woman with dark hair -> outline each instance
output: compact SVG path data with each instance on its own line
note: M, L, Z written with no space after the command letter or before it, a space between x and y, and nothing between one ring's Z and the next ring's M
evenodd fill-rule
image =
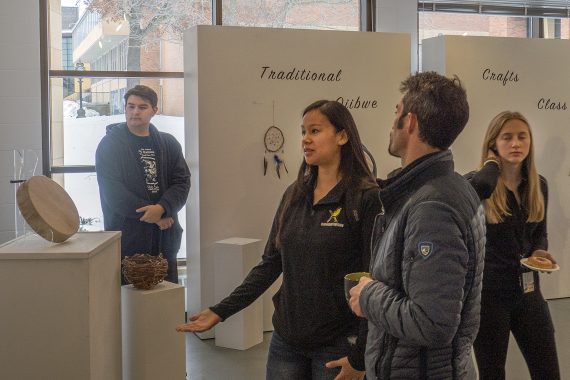
M345 274L368 270L370 259L370 238L374 220L381 207L377 192L377 185L366 163L356 125L349 111L340 102L321 100L310 105L304 110L301 129L304 158L296 180L286 191L278 208L261 262L253 268L241 285L219 303L191 317L190 323L177 327L178 331L198 332L205 331L251 304L283 273L283 283L273 299L275 307L273 319L274 331L268 354L267 379L301 380L306 379L362 379L364 375L364 355L366 335L366 320L356 317L350 310L344 295L343 278Z
M548 307L540 291L538 269L532 270L520 264L533 261L546 262L552 267L556 262L548 250L546 215L548 195L546 180L537 173L534 161L534 143L529 123L523 115L517 112L502 111L490 123L483 143L480 170L466 175L483 201L487 222L485 262L481 300L481 318L480 327L474 346L480 378L484 380L495 379L505 379L505 366L510 332L514 336L526 362L533 380L560 379L553 325Z

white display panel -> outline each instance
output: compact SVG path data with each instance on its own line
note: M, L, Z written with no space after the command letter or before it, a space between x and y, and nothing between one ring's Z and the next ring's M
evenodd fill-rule
M570 156L569 152L570 144L570 99L569 95L570 83L569 69L570 65L570 40L556 40L449 36L423 40L423 71L434 70L449 76L457 74L466 86L470 107L470 119L466 128L452 147L458 172L463 173L476 169L479 163L484 135L491 119L502 110L519 111L528 119L533 132L536 161L539 173L547 179L549 186L548 224L549 250L556 258L561 268L559 272L541 276L542 293L548 298L570 297L570 261L567 256L570 245Z
M399 166L399 160L388 156L387 149L395 106L400 99L399 84L410 72L410 36L401 34L203 26L199 26L186 33L185 40L185 88L186 154L192 174L192 189L187 210L188 286L188 309L192 313L213 304L213 242L233 236L266 240L276 208L286 187L294 181L302 159L300 126L302 109L319 99L341 100L349 105L359 128L363 142L372 151L378 165L378 175L382 176ZM265 155L264 132L274 124L284 132L285 142L283 152L279 152L289 171L278 178L269 154ZM264 154L269 161L267 175L262 174Z

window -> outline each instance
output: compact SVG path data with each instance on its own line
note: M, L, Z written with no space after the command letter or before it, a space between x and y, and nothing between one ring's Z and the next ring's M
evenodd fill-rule
M559 38L566 39L570 38L570 21L565 3L562 8L551 8L541 7L529 8L525 2L512 2L508 3L499 1L484 2L463 0L452 2L437 1L431 2L422 1L418 2L418 27L420 50L420 55L422 40L442 35L488 36L499 37L534 38ZM552 18L553 15L567 17L565 18Z
M49 62L48 81L48 94L43 95L45 100L49 99L49 112L42 116L44 128L49 134L44 133L44 174L50 175L64 187L75 201L85 229L102 229L102 218L94 165L95 150L105 131L106 125L124 120L124 95L129 87L139 83L151 86L159 95L159 113L152 121L160 129L172 133L184 145L182 38L182 31L179 26L189 27L199 23L211 23L211 1L183 0L174 2L177 7L170 9L168 14L160 13L160 22L148 22L155 19L160 0L144 1L94 0L80 3L75 0L44 0L42 4L50 9L49 33L45 36L48 54L42 58ZM130 25L145 25L144 30ZM178 255L185 257L184 247Z
M444 34L530 38L569 38L570 30L568 7L568 1L502 1L498 0L492 1L459 0L455 1L418 1L420 40Z
M487 36L514 37L526 38L528 34L528 25L527 18L523 17L497 16L474 14L442 13L434 12L419 12L419 26L420 40L433 37L440 35L454 35Z
M359 4L360 0L318 0L298 1L276 0L224 0L222 11L224 25L254 26L265 27L316 29L341 30L359 30Z

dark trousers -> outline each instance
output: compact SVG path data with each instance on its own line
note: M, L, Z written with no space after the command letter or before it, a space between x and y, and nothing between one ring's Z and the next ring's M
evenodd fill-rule
M507 294L502 294L498 292L487 292L483 291L481 303L481 323L477 338L474 343L474 347L480 379L484 380L505 379L505 366L510 332L512 332L529 368L532 380L560 380L560 374L554 335L554 329L548 306L539 289L533 292L521 295Z
M340 337L333 342L328 346L312 349L303 349L287 344L274 330L270 344L268 356L266 378L268 380L333 380L340 372L340 367L332 368L325 368L326 362L337 360L348 355L351 349L350 344L347 337Z
M165 279L165 280L173 283L178 284L178 275L177 262L176 255L174 258L167 257L168 265L167 275Z

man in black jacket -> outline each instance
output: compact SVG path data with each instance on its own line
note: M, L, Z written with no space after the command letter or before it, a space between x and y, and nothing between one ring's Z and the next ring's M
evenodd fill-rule
M183 156L181 146L172 135L159 131L149 122L156 113L158 97L154 90L146 86L138 85L125 93L125 110L126 122L107 126L107 134L100 142L96 152L96 169L104 220L105 230L122 231L121 252L122 257L143 253L155 255L162 254L168 260L168 271L167 280L176 283L178 279L176 261L176 256L180 247L182 232L177 213L185 205L190 186L190 173Z
M368 379L475 379L475 372L470 352L479 326L480 297L485 243L485 223L484 212L477 195L468 182L454 171L453 157L449 148L467 123L469 110L465 91L458 79L448 79L434 72L424 72L407 78L401 85L403 96L396 108L396 115L390 136L389 153L401 158L402 169L381 184L379 194L384 210L376 219L372 239L371 278L364 278L351 291L350 305L355 314L367 318L369 328L366 352L366 370Z

